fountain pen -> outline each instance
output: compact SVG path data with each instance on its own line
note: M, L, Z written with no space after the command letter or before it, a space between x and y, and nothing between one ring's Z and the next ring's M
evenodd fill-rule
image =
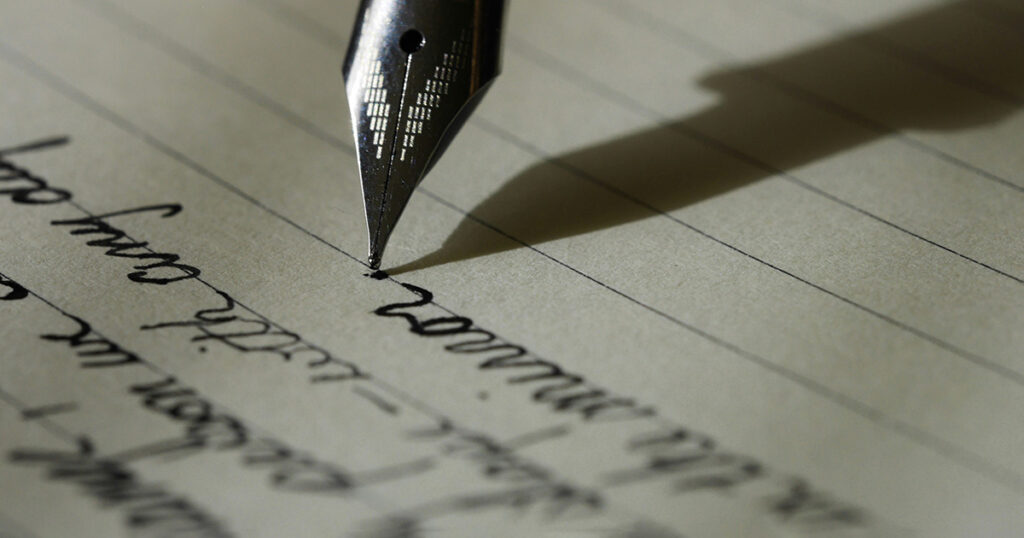
M501 33L505 7L504 0L362 0L343 67L343 72L354 134L369 240L368 262L372 269L379 268L384 249L415 188L437 161L500 71Z

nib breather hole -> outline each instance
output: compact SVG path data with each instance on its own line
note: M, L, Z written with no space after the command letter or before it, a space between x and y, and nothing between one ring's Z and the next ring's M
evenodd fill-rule
M409 29L400 36L399 45L402 50L408 54L412 54L422 49L425 43L425 38L422 33L415 29Z

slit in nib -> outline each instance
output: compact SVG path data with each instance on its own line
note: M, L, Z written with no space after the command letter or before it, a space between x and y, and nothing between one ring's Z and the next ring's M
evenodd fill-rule
M372 236L368 246L368 257L367 259L371 269L378 270L382 262L384 248L385 244L379 241L379 227L376 233Z

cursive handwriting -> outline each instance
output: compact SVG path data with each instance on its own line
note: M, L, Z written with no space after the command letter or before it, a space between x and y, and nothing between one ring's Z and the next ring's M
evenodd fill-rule
M634 399L610 394L608 390L592 385L581 375L567 372L553 361L537 357L523 346L502 340L492 332L478 326L469 318L456 315L432 317L420 313L435 303L433 294L423 288L403 283L403 287L417 297L412 301L389 304L375 309L375 315L403 319L412 333L422 337L455 340L444 345L444 350L454 354L483 356L477 363L478 369L516 372L506 379L509 384L530 386L533 401L549 406L553 411L575 413L584 423L636 421L653 423L650 431L633 437L624 448L625 455L640 459L636 466L604 473L603 483L609 487L619 487L651 480L668 480L677 494L711 491L730 493L750 484L758 483L769 487L771 492L762 496L765 509L780 521L806 530L865 525L869 519L863 510L813 488L804 479L773 472L755 458L725 450L711 437L671 423L659 416L653 407L637 405ZM388 276L382 272L372 275L379 280Z
M179 263L180 257L175 254L156 252L149 248L148 242L135 241L122 230L107 222L113 217L152 212L161 212L160 217L168 218L178 214L182 209L179 204L163 204L122 210L99 215L90 215L75 219L62 219L50 221L53 226L66 226L71 228L70 235L99 235L99 238L88 240L86 245L106 249L104 255L144 261L133 268L137 271L127 274L128 278L134 282L149 284L165 285L174 282L196 278L200 273L199 268Z
M161 441L136 450L135 457L160 455L182 457L193 455L204 449L240 451L243 464L247 467L267 468L273 488L291 492L344 493L357 482L347 472L331 464L320 461L276 439L266 436L257 436L243 420L219 409L205 396L171 376L162 376L158 380L147 383L137 383L128 387L128 392L136 396L143 407L181 424L184 429L180 437ZM83 368L141 366L149 364L139 356L95 332L88 323L80 318L61 312L76 325L71 332L64 334L45 334L40 337L47 341L64 343L84 359L79 365Z
M355 364L338 358L321 348L305 341L297 334L283 329L258 316L239 313L236 309L237 302L225 292L216 291L224 305L199 310L188 320L141 325L141 330L151 330L171 328L190 328L200 333L190 339L194 342L212 341L224 345L242 353L266 353L284 360L304 363L307 369L315 371L311 378L311 382L344 381L369 378Z
M71 192L62 189L51 187L45 179L36 176L26 169L20 167L9 161L7 157L15 154L52 148L66 145L69 141L69 137L55 137L26 144L12 148L0 149L0 195L8 196L15 204L30 205L40 205L62 203L71 200Z
M130 280L141 283L163 285L178 281L196 278L200 273L199 269L179 262L180 257L175 254L153 252L146 243L134 240L124 231L110 224L108 220L115 217L161 210L163 219L173 216L182 211L179 204L165 204L112 212L100 215L89 214L79 219L61 219L50 222L54 226L71 226L71 235L98 235L102 237L89 240L87 245L106 249L106 256L134 259L148 262L134 266L135 271L127 275ZM0 150L0 195L6 195L16 205L49 205L69 202L82 210L74 203L72 194L68 190L52 187L47 180L36 175L27 169L18 166L8 160L11 155L63 146L70 140L66 137L56 137Z
M441 342L444 351L527 391L531 400L555 413L574 417L589 428L644 428L644 434L631 434L621 450L628 463L611 470L596 469L602 488L621 488L657 480L667 482L676 494L712 492L728 495L745 494L755 483L763 486L757 494L764 509L780 521L807 529L864 525L868 518L861 510L817 490L802 479L774 471L756 459L721 447L713 438L669 422L654 408L590 382L587 378L477 325L471 318L448 312L441 316L427 313L437 308L431 291L409 284L402 284L413 297L374 309L375 316L402 320L408 331L421 338ZM183 210L180 204L149 205L100 214L91 213L74 204L71 192L51 186L47 181L10 162L8 156L67 144L66 137L0 150L0 193L19 205L72 204L85 216L52 220L50 225L87 238L86 245L100 249L106 257L132 261L133 271L126 276L133 282L162 286L185 280L198 280L216 296L188 318L141 325L143 331L186 329L193 343L221 345L238 353L264 355L299 364L311 372L311 382L370 380L369 374L240 304L234 297L199 279L199 268L182 263L179 255L152 250L148 242L137 240L115 223L130 216L174 217ZM205 395L163 373L157 379L130 385L126 390L142 407L182 426L180 435L133 449L132 457L187 457L209 450L238 452L242 466L266 470L273 488L287 491L346 495L356 487L417 476L436 468L433 456L357 474L320 460L256 431L239 418L214 405ZM430 428L412 433L413 442L434 443L440 456L471 462L490 483L486 490L457 493L404 509L397 519L420 522L447 514L493 508L539 507L550 516L576 510L600 512L604 501L597 492L575 487L515 453L522 445L498 441L440 418ZM76 354L81 368L114 369L152 364L96 332L86 320L60 311L74 325L67 331L41 334L43 340L64 344ZM5 278L0 281L0 300L24 298L30 292Z
M102 508L121 510L126 525L133 535L143 537L170 537L225 538L232 535L217 519L185 497L158 485L144 482L118 458L98 456L91 440L82 436L74 450L65 451L23 448L15 450L8 456L11 462L19 465L44 467L49 480L74 483L89 496L99 501Z
M125 231L111 223L112 219L134 215L153 213L164 219L179 214L183 207L178 203L144 206L95 215L75 204L70 191L53 187L48 181L9 161L8 156L64 146L70 141L66 136L47 139L0 150L0 194L7 195L16 204L39 205L69 203L86 215L79 218L52 220L51 226L68 228L73 236L96 236L87 241L86 245L104 249L105 256L139 261L127 277L134 282L163 286L175 282L200 279L201 269L180 262L178 254L153 251L148 242L135 240ZM242 353L268 353L281 359L301 363L314 372L309 379L315 383L361 379L368 377L355 364L341 359L250 310L248 315L236 312L238 302L227 293L203 282L219 297L223 305L197 311L192 319L145 325L142 329L149 330L173 327L192 327L201 333L193 341L214 341ZM114 366L135 360L117 350L97 348L101 343L87 340L88 325L76 318L82 325L82 334L64 335L65 339L80 349L80 357L102 357L88 363L89 367ZM20 291L12 289L6 294L15 299Z
M409 311L433 304L433 294L425 289L409 284L401 285L419 297L415 301L385 305L375 310L377 316L402 318L408 323L410 332L425 337L467 336L471 339L446 344L444 348L451 353L485 356L477 363L481 370L510 370L517 375L510 375L506 382L516 385L529 385L533 390L531 396L534 401L547 405L557 412L574 413L586 420L605 421L630 420L649 416L654 412L651 408L638 406L633 399L616 396L587 382L583 376L564 371L557 363L534 356L522 346L500 341L494 333L476 326L469 318L458 316L445 316L422 319Z
M56 342L64 342L75 351L77 356L84 360L79 365L84 368L96 368L117 367L129 365L137 365L142 362L137 355L123 349L118 345L94 333L91 325L82 319L64 312L65 317L75 323L76 327L73 332L64 334L47 333L39 337L44 340Z

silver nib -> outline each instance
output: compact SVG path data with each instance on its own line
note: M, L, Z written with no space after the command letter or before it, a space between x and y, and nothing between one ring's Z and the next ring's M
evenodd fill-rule
M437 160L499 71L500 37L505 0L363 0L343 70L357 148L369 239L369 264L375 269L379 267L385 246L415 188Z

